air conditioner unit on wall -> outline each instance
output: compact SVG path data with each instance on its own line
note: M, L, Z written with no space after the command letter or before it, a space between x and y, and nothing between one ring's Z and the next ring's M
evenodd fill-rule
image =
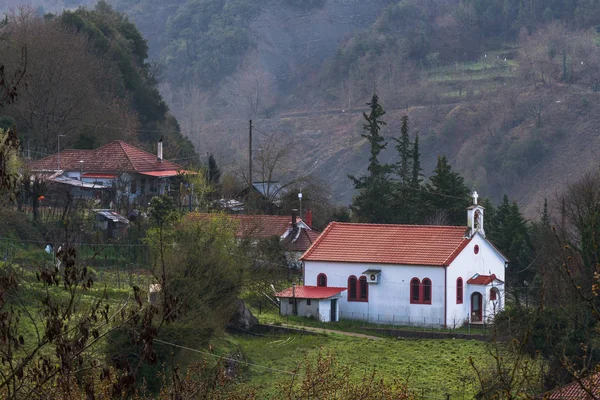
M381 270L368 270L363 272L367 279L367 282L370 283L377 284L379 281Z

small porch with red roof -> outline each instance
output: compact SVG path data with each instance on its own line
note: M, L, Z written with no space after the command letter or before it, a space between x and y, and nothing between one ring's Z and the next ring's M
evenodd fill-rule
M297 286L295 285L274 295L279 299L280 307L280 315L290 315L316 318L322 322L335 322L339 320L339 309L338 300L343 292L348 289L344 287L305 286Z

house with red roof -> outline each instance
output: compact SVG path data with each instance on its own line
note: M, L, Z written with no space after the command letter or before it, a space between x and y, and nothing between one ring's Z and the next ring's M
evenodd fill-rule
M236 238L241 239L260 240L275 237L279 238L283 247L287 253L285 255L291 269L300 269L300 264L299 260L302 255L312 244L321 233L312 228L312 214L310 211L306 212L304 220L298 217L294 209L291 216L271 215L262 215L227 214L228 218L237 224L236 229ZM215 214L203 213L190 213L185 217L192 220L199 220L209 218Z
M550 400L591 400L600 398L600 373L592 373L591 375L574 381L564 386L555 389L540 396L539 399Z
M158 142L157 154L152 154L122 141L117 140L94 150L67 149L39 160L31 162L28 166L34 174L52 183L68 189L76 197L91 197L100 198L107 195L112 198L126 196L130 202L138 201L164 193L168 183L168 179L175 176L183 170L182 166L164 159L162 141Z
M486 239L484 228L484 208L477 203L477 192L473 196L473 205L467 209L467 224L463 226L431 226L346 223L332 222L317 239L301 258L304 264L304 287L329 287L346 289L338 300L330 303L332 308L330 320L345 319L360 319L398 324L458 327L467 321L477 323L491 320L504 306L504 279L508 259ZM304 303L306 299L295 296L292 301ZM299 312L301 308L295 307L292 311ZM279 300L287 300L282 295Z

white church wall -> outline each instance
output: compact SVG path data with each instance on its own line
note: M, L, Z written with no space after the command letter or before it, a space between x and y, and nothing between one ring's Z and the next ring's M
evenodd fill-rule
M339 302L340 319L368 319L374 322L391 322L399 324L427 325L444 323L444 269L440 267L388 265L384 264L367 264L306 261L304 275L305 285L317 285L317 275L324 272L327 276L327 286L332 287L348 287L348 278L352 275L358 278L362 277L362 272L368 269L380 269L379 284L368 284L369 289L367 302L355 301L348 301L349 291L344 292ZM415 277L420 279L429 278L432 283L432 304L410 304L410 280Z
M486 299L489 299L489 293L484 293L483 286L468 285L466 282L476 274L485 275L495 274L498 279L504 281L505 275L505 261L489 243L488 241L479 234L476 234L465 248L455 259L447 269L447 280L448 284L447 299L447 322L449 326L453 325L455 321L460 321L459 325L466 321L469 317L471 308L470 297L472 293L476 291L480 292L483 296L484 308L487 304ZM456 304L456 281L458 277L462 277L463 281L463 304ZM504 304L504 291L500 291L500 303ZM475 246L479 246L479 252L475 255Z

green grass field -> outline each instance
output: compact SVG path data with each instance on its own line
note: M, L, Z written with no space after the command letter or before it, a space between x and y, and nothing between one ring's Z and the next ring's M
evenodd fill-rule
M277 385L289 385L291 376L284 371L292 371L310 360L314 360L320 351L334 354L340 364L345 365L351 368L353 378L359 379L375 370L380 377L386 380L400 379L407 382L412 391L424 398L442 399L449 393L453 399L472 399L477 390L475 372L469 364L469 355L482 364L491 361L485 343L472 340L405 340L387 339L377 340L349 337L337 334L312 336L302 335L279 335L266 337L232 336L232 342L239 347L249 362L262 366L248 366L246 374L247 380L244 384L256 388L258 392L257 398L275 398ZM273 370L268 370L260 367L267 367Z

